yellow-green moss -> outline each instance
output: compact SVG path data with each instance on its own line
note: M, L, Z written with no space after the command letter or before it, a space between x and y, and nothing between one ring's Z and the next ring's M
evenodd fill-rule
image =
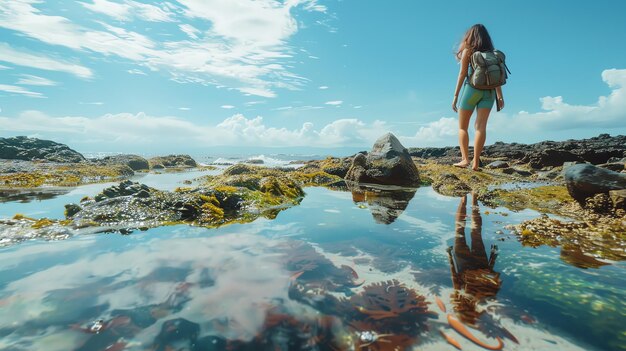
M0 185L11 187L30 188L36 188L44 185L57 186L73 186L104 181L109 181L113 179L118 179L132 174L132 170L126 166L115 165L107 166L101 166L90 164L74 164L68 165L55 166L51 168L43 170L37 170L26 173L17 173L0 175Z
M515 211L519 211L525 209L532 209L539 212L548 213L562 214L561 208L563 205L574 201L569 194L565 186L559 186L552 185L548 186L543 186L527 189L519 189L511 190L497 189L481 193L480 198L489 205L494 206L503 206Z
M36 221L31 226L32 228L39 229L45 227L47 227L54 224L55 222L47 218L43 218Z
M222 193L234 193L238 191L238 188L233 186L230 186L225 185L221 186L218 186L214 187L214 190Z

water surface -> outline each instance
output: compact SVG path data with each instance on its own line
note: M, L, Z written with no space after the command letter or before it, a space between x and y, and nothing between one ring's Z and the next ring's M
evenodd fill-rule
M430 188L389 190L363 189L352 192L307 187L307 195L300 205L281 212L276 219L209 229L186 226L161 227L128 235L112 234L84 235L58 242L33 241L0 250L0 350L329 350L336 349L361 350L422 349L429 350L452 349L439 334L440 329L460 342L465 350L482 350L448 327L447 313L458 317L476 337L493 346L499 336L506 350L611 350L624 348L626 298L623 262L610 262L598 268L581 269L567 263L559 247L524 248L504 226L539 216L534 212L484 208L470 196L463 198L443 197ZM104 184L76 188L66 193L29 202L7 200L0 207L3 218L18 212L55 217L62 216L62 205L101 190ZM178 181L156 176L149 185L159 188L172 188ZM435 296L441 299L447 310L444 314L436 304ZM102 328L95 334L94 322Z

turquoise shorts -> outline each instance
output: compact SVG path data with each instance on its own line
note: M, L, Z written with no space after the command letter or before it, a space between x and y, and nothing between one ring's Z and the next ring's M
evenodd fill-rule
M491 109L493 106L496 99L496 94L495 89L488 90L484 90L476 89L466 82L464 83L463 90L460 100L460 109L469 110L474 110L474 108L486 108Z

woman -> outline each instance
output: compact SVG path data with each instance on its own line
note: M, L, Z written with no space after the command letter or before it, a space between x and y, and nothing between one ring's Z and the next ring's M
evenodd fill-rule
M470 56L477 51L493 51L494 47L487 29L481 24L476 24L467 31L459 46L456 57L460 62L460 70L456 86L452 108L459 116L459 143L463 160L453 165L464 168L469 166L468 146L469 142L468 129L469 122L474 109L476 109L477 117L474 125L476 130L474 145L474 154L472 162L472 170L478 171L480 163L480 157L486 138L486 124L495 100L501 109L505 106L501 87L490 90L482 90L472 87L467 80L470 67ZM458 96L462 85L464 89L459 101ZM460 100L460 106L457 110L457 104Z

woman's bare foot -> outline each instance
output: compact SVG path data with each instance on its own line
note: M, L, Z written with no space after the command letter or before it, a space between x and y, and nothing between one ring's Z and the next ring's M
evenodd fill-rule
M467 168L469 166L470 162L467 160L461 160L460 162L453 164L453 166L461 168Z
M474 171L478 171L480 170L479 166L480 168L480 164L479 160L477 163L477 161L473 161L472 164L472 170Z

